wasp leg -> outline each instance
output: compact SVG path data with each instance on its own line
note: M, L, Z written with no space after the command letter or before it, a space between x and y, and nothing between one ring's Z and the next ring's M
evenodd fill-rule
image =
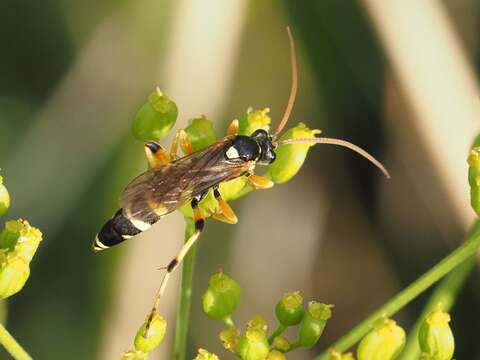
M216 219L217 220L230 224L236 224L238 221L238 219L232 208L230 206L222 197L218 189L219 188L214 188L214 195L219 204L220 210L219 212L212 214L212 217Z
M227 135L236 135L238 134L239 122L237 119L234 119L230 124L227 129Z
M263 176L261 176L252 174L248 176L248 180L253 187L257 189L267 189L273 187L274 183L269 179Z
M166 152L161 145L154 141L149 141L144 144L145 153L150 167L151 168L168 163L172 160Z
M198 207L199 201L207 194L202 194L192 199L191 205L194 212L195 228L193 233L190 237L184 244L175 258L168 264L155 300L154 305L148 317L145 328L144 336L148 338L148 332L155 313L156 314L160 304L160 300L164 293L169 279L172 273L182 261L188 252L194 244L204 229L205 221Z
M178 148L179 143L185 155L189 155L194 152L193 151L192 146L188 137L186 133L183 129L179 129L176 133L172 142L170 154L171 159L175 159L177 158Z

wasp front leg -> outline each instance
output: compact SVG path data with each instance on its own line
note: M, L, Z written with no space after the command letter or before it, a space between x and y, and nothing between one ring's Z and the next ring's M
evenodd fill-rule
M165 150L161 145L154 141L147 141L144 145L145 152L148 162L150 169L168 163L172 160Z
M183 129L179 129L176 133L172 142L170 154L171 159L176 159L178 156L178 147L180 143L180 145L185 155L189 155L194 152L190 141L186 133Z
M227 135L237 135L238 133L239 125L239 121L236 119L234 119L230 124L227 129Z
M256 189L267 189L273 187L274 184L275 183L266 177L253 174L249 174L251 175L248 175L248 180L251 185Z
M144 336L148 338L148 331L154 316L157 312L160 304L160 300L164 293L171 274L178 266L181 263L188 252L198 239L204 228L205 224L205 220L200 211L198 204L206 195L206 193L192 198L191 204L194 214L194 233L189 237L173 260L167 265L165 273L155 299L154 305L147 320Z
M213 214L212 215L213 218L220 221L230 224L235 224L239 221L235 213L228 203L223 199L218 189L218 187L217 187L213 189L214 193L214 196L217 201L219 205L220 210Z

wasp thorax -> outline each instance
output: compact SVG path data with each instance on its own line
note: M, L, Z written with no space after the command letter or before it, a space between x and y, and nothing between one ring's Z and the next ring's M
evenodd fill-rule
M231 146L226 150L225 154L228 159L237 159L239 158L245 161L255 161L259 158L260 154L260 148L256 141L250 137L241 135L237 135L233 140Z

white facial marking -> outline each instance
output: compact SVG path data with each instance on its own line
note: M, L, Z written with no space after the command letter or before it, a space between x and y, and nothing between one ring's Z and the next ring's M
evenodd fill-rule
M234 146L232 146L226 151L226 155L228 159L232 159L239 158L239 154L237 150Z
M145 222L141 220L135 219L130 219L131 222L138 230L143 231L144 231L150 228L151 226L150 224Z

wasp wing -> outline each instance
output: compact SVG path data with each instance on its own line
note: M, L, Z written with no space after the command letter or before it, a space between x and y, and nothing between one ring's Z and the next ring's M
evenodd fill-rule
M164 165L150 169L133 180L127 187L122 196L121 202L124 214L129 218L143 221L151 224L158 220L161 216L169 213L179 208L196 196L204 193L214 186L224 181L230 180L245 174L251 168L251 163L240 159L227 159L225 152L231 144L232 138L231 135L204 149Z

